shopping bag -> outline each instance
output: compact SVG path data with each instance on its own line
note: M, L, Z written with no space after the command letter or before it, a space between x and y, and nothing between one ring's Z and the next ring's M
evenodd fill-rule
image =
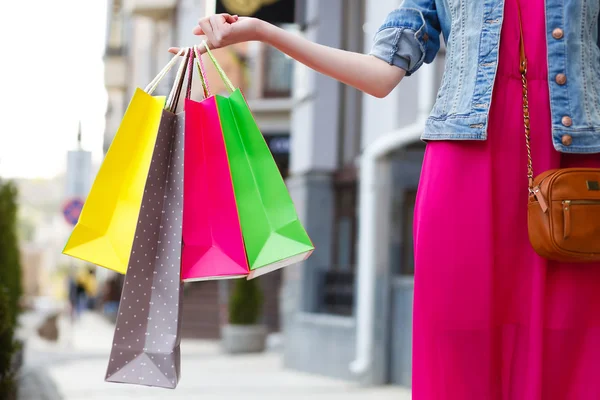
M145 184L165 102L164 96L153 97L152 93L160 81L177 61L179 55L174 57L171 61L144 90L136 89L116 134L87 197L78 222L66 244L63 253L113 270L124 274L127 267Z
M132 248L117 317L112 347L105 380L109 382L127 383L168 388L175 388L180 378L180 344L181 310L183 288L180 278L182 216L183 210L184 113L173 114L177 104L178 95L172 93L180 90L186 63L184 59L179 70L175 86L167 102L167 109L163 111L146 183Z
M215 96L225 142L246 252L250 270L248 280L269 272L304 260L312 254L314 247L298 216L284 181L261 132L258 127L241 91L233 86L205 43L208 54L230 92L229 97Z
M249 272L226 150L218 114L215 98L211 96L205 81L203 67L200 74L205 92L205 100L198 102L189 99L185 101L185 165L183 229L182 281L192 281L246 277ZM201 59L198 54L196 58L201 64Z

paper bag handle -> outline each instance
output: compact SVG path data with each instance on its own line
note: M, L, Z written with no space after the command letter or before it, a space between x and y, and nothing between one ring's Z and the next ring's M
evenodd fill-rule
M192 84L193 80L193 75L194 53L193 48L190 48L190 53L188 59L187 70L189 71L188 74L185 99L190 99L191 97Z
M196 60L196 64L199 74L201 82L203 87L204 97L208 98L212 95L211 92L206 74L206 70L201 56L197 47L198 46L194 46L193 48L195 55Z
M188 50L188 55L187 62L178 84L178 89L176 93L176 96L173 107L173 112L176 112L177 106L179 103L180 97L185 79L186 74L189 70L190 77L193 73L193 68L191 68L193 64L193 53L190 47Z
M207 82L206 73L202 59L196 46L195 46L190 49L190 55L188 58L188 63L187 68L189 72L187 82L186 95L186 99L191 99L191 94L193 79L193 74L194 58L196 59L195 63L197 67L199 75L200 80L202 85L204 99L211 97L211 92Z
M235 91L235 87L227 76L222 68L212 53L206 41L202 41L204 42L202 43L206 49L207 53L218 72L229 92L233 92Z
M185 99L191 99L191 94L193 79L193 74L194 58L196 58L196 65L198 68L199 76L202 86L204 99L211 97L210 89L207 82L205 69L200 55L196 46L195 46L190 49L190 54L188 58L188 62L187 69L189 71L188 75Z
M189 48L185 48L183 56L184 57L179 66L175 80L166 102L166 109L172 112L176 111L175 109L178 103L180 93L187 68L188 60L191 53Z
M160 81L163 79L176 63L180 56L185 53L187 49L182 48L163 68L149 84L145 87L144 92L145 92L151 95L156 89Z

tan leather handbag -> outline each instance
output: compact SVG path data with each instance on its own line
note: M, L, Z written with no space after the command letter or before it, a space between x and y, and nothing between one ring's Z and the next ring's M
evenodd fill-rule
M528 227L530 242L537 253L544 258L555 261L579 263L592 262L600 262L600 169L590 168L569 168L549 170L534 178L530 141L530 126L527 84L527 61L525 53L521 14L519 9L519 17L521 25L520 42L520 69L523 87L523 111L528 161L529 198L528 207Z

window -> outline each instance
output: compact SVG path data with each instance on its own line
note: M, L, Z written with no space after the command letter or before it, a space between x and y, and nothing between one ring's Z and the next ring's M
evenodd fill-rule
M353 312L354 301L355 273L357 242L357 188L356 171L353 167L341 172L336 176L334 186L334 213L332 265L322 273L323 294L322 299L322 312L333 314L350 316Z
M282 176L285 180L288 176L289 168L289 152L290 138L289 133L281 133L277 134L271 134L265 135L265 140L277 165Z
M334 184L335 209L334 230L333 269L353 270L355 262L356 229L357 212L356 208L357 186L356 179L348 182L338 182Z
M414 213L417 193L416 190L410 190L405 192L402 210L403 210L403 219L404 223L399 227L403 230L402 237L402 260L399 273L402 275L414 275L414 244L413 231Z
M351 316L353 313L355 276L354 271L327 270L323 272L323 302L321 312L323 313L346 316Z
M106 47L106 56L121 56L125 55L125 51L124 47L125 41L125 34L124 13L122 7L122 0L114 0L108 10L108 23Z
M290 97L291 93L293 78L293 60L278 50L270 46L263 46L264 67L263 70L264 75L263 78L264 85L263 98L283 98Z

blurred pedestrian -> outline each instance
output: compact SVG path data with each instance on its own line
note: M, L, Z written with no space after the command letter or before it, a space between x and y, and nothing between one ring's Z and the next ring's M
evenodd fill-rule
M103 294L103 307L105 315L106 315L112 318L117 314L121 294L119 282L116 276L108 279L105 283Z
M76 307L78 316L85 311L91 309L95 306L95 301L97 294L97 283L95 273L95 267L87 267L80 270L77 276L76 283L76 291L77 303Z
M70 313L71 320L76 320L78 316L78 286L76 280L72 271L71 270L68 276L67 275L68 293Z

